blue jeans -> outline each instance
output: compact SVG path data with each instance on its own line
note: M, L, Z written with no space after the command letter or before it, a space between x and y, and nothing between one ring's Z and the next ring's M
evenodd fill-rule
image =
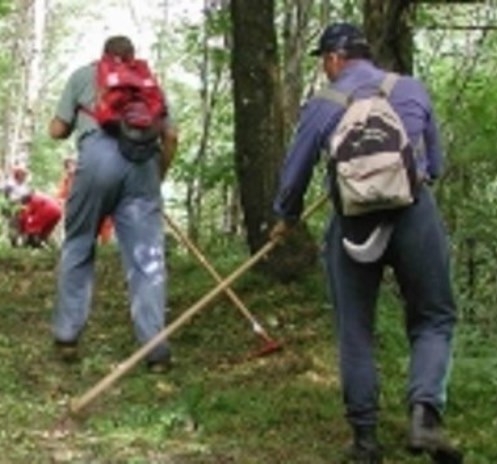
M116 140L101 132L95 132L80 141L78 162L73 185L66 207L65 234L58 274L58 291L53 320L53 334L57 341L76 341L83 330L89 315L93 289L95 248L99 227L106 215L112 217L129 288L132 320L138 342L144 344L160 332L165 324L166 276L164 257L164 238L159 175L155 158L138 165L124 159L119 152ZM168 347L165 343L158 346L149 356L150 361L159 360L168 355ZM119 279L116 275L116 286Z
M331 222L325 238L324 259L338 332L341 378L348 421L354 426L363 425L374 425L377 421L379 387L374 355L374 326L377 297L385 265L392 265L404 302L406 329L410 350L408 389L408 404L421 402L430 404L441 412L445 402L445 390L451 356L451 343L456 316L456 310L451 287L447 238L433 198L428 188L423 187L418 202L402 211L395 221L395 227L385 254L382 259L374 263L363 264L353 261L343 249L340 219L336 216Z

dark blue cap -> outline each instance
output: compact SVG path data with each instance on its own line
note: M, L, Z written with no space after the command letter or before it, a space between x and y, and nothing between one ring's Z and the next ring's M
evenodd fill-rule
M326 28L321 35L319 40L318 47L310 52L310 56L319 56L326 52L341 51L346 51L356 46L361 46L368 47L368 42L362 30L353 24L344 22L342 23L335 23L328 26Z

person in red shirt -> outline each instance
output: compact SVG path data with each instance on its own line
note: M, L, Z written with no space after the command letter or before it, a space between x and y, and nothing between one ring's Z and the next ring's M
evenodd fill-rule
M54 198L48 195L36 191L25 196L22 200L23 205L18 214L18 223L19 231L24 239L24 243L34 247L38 247L47 242L52 232L60 220L62 215L62 209L58 201Z

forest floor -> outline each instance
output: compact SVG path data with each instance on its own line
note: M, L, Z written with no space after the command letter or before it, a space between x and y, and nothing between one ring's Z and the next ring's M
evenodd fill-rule
M150 374L141 363L92 401L81 419L64 421L70 400L83 395L137 349L130 324L126 291L116 250L111 246L98 250L94 306L81 344L82 362L67 366L54 357L50 328L58 251L45 250L0 250L0 309L1 315L0 344L0 464L70 463L75 464L330 464L337 463L351 436L343 416L332 321L320 270L297 283L285 286L267 281L255 273L247 273L233 287L273 338L282 343L283 349L264 357L250 357L265 344L240 312L223 297L201 311L170 337L175 363L170 373ZM446 424L450 437L465 451L467 464L491 464L497 462L497 374L496 337L490 327L477 328L461 323L457 334ZM386 450L386 463L430 463L427 457L411 457L404 451L406 428L405 385L407 357L398 302L392 290L382 294L378 324L378 354L382 383L380 435ZM170 255L170 322L178 317L215 285L199 263L177 248ZM212 261L222 275L227 275L244 259L243 253L217 253Z

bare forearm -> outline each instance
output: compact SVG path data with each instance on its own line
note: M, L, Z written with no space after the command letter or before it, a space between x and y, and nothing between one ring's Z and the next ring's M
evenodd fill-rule
M177 150L178 141L178 137L177 130L171 127L164 128L161 138L161 147L162 151L161 168L161 172L162 178L164 178L173 160Z

